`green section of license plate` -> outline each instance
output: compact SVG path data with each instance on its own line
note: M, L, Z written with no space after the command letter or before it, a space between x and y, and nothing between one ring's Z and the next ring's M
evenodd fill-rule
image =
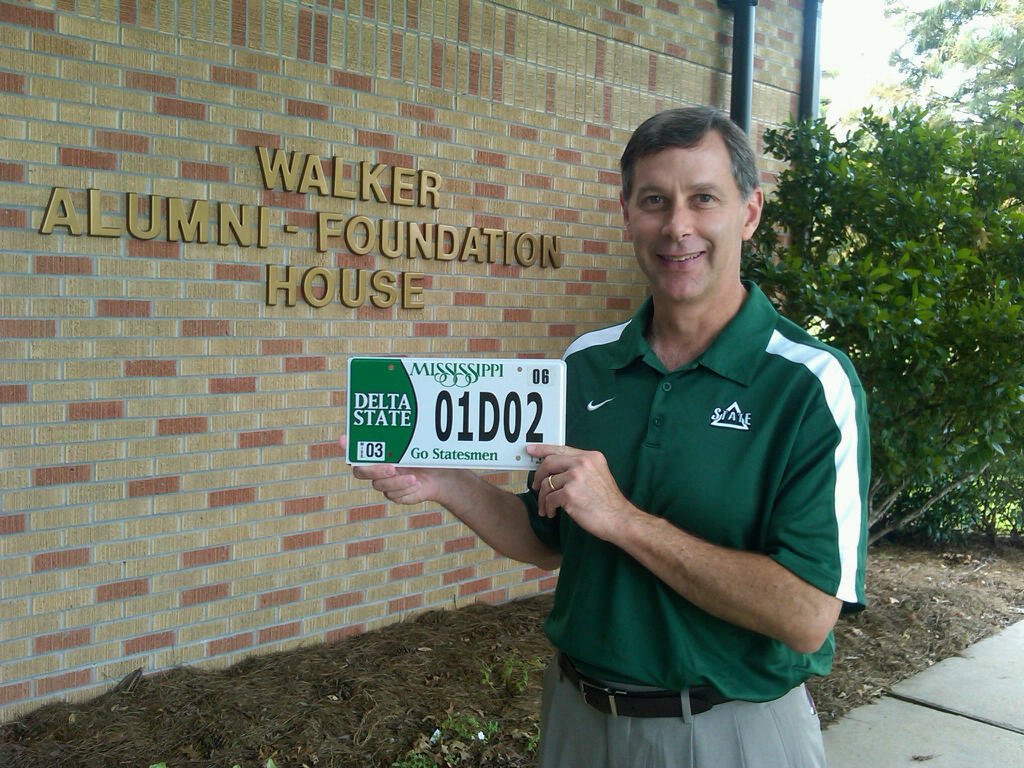
M388 463L409 466L474 468L481 469L530 469L538 463L524 451L528 443L564 444L565 418L565 365L561 360L352 357L348 366L347 429L347 460L352 464Z

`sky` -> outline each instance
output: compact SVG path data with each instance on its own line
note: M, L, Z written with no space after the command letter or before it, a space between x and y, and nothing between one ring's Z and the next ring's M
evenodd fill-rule
M898 79L896 70L887 64L891 54L905 39L904 31L898 19L887 19L884 14L885 0L823 0L821 14L820 62L822 72L833 70L838 73L836 78L821 77L819 95L832 101L824 115L830 123L871 103L870 87L881 81ZM913 7L925 7L936 3L920 1L909 4Z

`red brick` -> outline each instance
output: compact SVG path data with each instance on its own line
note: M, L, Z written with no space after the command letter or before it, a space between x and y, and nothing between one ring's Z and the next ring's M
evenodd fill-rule
M33 269L36 274L61 274L84 275L93 274L93 259L83 256L72 256L40 255L34 257Z
M551 177L537 174L527 173L523 173L523 184L530 187L546 189L551 189L553 184Z
M253 636L251 632L246 632L227 637L209 641L207 643L207 656L212 656L230 653L251 646L253 642Z
M136 258L178 259L181 255L181 243L172 241L130 239L127 244L126 256Z
M108 149L145 154L150 153L150 142L149 137L125 132L97 129L94 134L94 142L96 147L103 149Z
M531 320L532 316L532 309L507 309L503 310L503 322L527 322Z
M178 82L176 78L140 71L127 71L124 78L125 87L129 89L143 90L163 94L176 94L178 90Z
M66 417L69 421L82 420L93 420L123 418L124 412L124 401L89 401L70 403L66 406Z
M548 329L548 335L558 337L571 337L576 335L575 326L574 324L549 324Z
M556 208L553 211L553 218L555 221L568 222L578 222L580 219L580 211L572 209Z
M486 592L477 594L473 601L478 603L499 604L508 601L507 589L499 588Z
M28 398L28 385L24 384L19 384L15 385L0 385L0 403L10 403L27 402Z
M128 498L166 494L179 492L180 486L180 476L166 476L128 481L126 490Z
M126 25L135 25L137 22L137 8L136 6L137 0L119 0L119 23Z
M585 281L594 282L606 282L607 274L606 270L600 269L581 269L581 279Z
M325 459L343 457L344 453L338 443L333 442L315 444L309 445L308 455L310 459Z
M456 291L454 294L454 306L484 306L486 302L486 293L478 291Z
M215 65L211 65L210 72L210 81L236 86L254 89L258 86L258 76L256 72L234 68Z
M25 93L26 77L23 75L5 72L0 72L0 92L9 92L23 94Z
M598 171L598 182L617 187L621 187L621 177L618 172L606 171ZM613 201L615 204L616 211L621 209L621 207L617 201Z
M488 268L488 274L492 276L503 277L518 278L521 273L520 267L516 265L490 264Z
M430 122L436 121L436 110L432 107L420 104L401 102L398 107L402 116L414 118L418 120Z
M102 602L149 594L149 580L145 578L134 579L125 580L97 586L95 592L95 602Z
M441 337L448 336L449 330L448 323L442 322L419 322L413 324L413 335L417 337Z
M505 168L508 166L508 157L506 154L483 150L475 150L475 162L479 164Z
M402 153L381 150L377 154L377 158L379 162L398 167L411 167L415 165L416 160L414 155Z
M86 685L92 682L92 671L87 669L58 674L53 676L37 679L34 687L36 696L41 696L58 691L66 690Z
M569 163L575 166L582 164L583 159L580 151L564 149L566 148L554 148L554 155L555 159L564 162Z
M21 682L4 686L0 686L0 705L4 705L13 702L29 698L31 691L31 687L29 682Z
M394 599L388 601L388 614L393 614L420 607L423 601L422 593Z
M373 147L381 149L393 149L395 145L395 140L393 135L382 132L365 130L356 130L356 145L363 147Z
M473 194L477 197L483 197L497 199L504 199L507 194L505 185L485 182L474 182L473 187Z
M64 166L79 167L104 170L117 170L117 156L113 153L77 148L60 147L59 152L59 164Z
M170 417L157 420L157 434L163 436L172 435L203 433L208 431L208 421L207 417L199 416L194 417Z
M441 524L443 520L443 514L440 512L431 512L412 515L408 518L407 529L414 529L432 526Z
M336 629L325 632L324 637L325 642L338 642L350 637L362 634L366 632L366 624L360 623Z
M539 140L539 133L538 129L532 127L512 124L509 128L509 133L511 137L535 142Z
M49 30L55 30L55 14L51 11L36 10L17 4L2 2L0 6L0 22L13 25L28 26Z
M290 115L325 121L330 119L330 111L328 106L324 104L294 99L286 99L286 113Z
M471 578L475 575L475 569L471 566L466 566L442 574L442 585L449 585L458 582L464 581Z
M609 251L608 243L605 241L601 241L583 240L582 247L583 253L608 253Z
M259 282L263 279L261 267L253 265L227 264L215 264L213 271L214 279L228 281L238 281Z
M338 87L348 88L368 92L372 92L372 79L367 76L349 73L336 70L332 72L332 84Z
M609 127L591 123L586 126L585 132L588 137L597 138L608 140L612 135Z
M606 297L606 306L608 309L625 310L630 309L630 299L623 297Z
M123 656L146 652L160 648L172 646L175 640L175 631L167 630L130 639L123 642Z
M0 161L0 181L17 182L23 182L25 179L25 165L17 163L5 162ZM0 74L0 83L2 83L3 74Z
M428 124L422 124L418 126L418 135L422 138L446 142L451 142L453 137L453 132L451 128L447 127Z
M323 530L311 531L281 537L281 551L287 551L321 545L325 542L325 534Z
M486 591L491 588L492 582L490 577L485 577L460 584L459 589L459 596L462 597L472 594Z
M151 302L143 300L101 299L96 301L96 316L101 317L151 317Z
M34 555L32 571L37 572L81 566L90 563L90 551L87 547L78 549L55 551Z
M21 229L25 228L28 220L24 210L9 208L0 208L0 228L16 228Z
M256 491L255 487L245 487L212 492L208 493L208 505L211 507L218 507L239 504L252 503L256 497Z
M200 603L222 599L230 595L230 588L228 583L224 582L222 583L208 585L182 590L180 597L180 606L184 607Z
M321 371L326 371L326 357L320 356L311 356L307 357L286 357L284 361L284 371L291 373L298 372Z
M274 642L291 637L295 637L300 633L301 627L301 622L296 621L259 630L257 643L261 644Z
M466 536L450 540L445 542L443 549L446 554L471 549L476 546L477 540L475 536Z
M569 282L565 284L565 291L566 295L591 295L591 286L589 283L573 282Z
M256 392L256 377L224 377L222 378L213 378L209 380L209 392L212 394L221 394L251 392Z
M181 554L181 568L187 568L224 562L230 559L230 545L220 545L205 548L187 551Z
M265 430L239 433L238 438L238 448L245 448L262 447L272 445L282 445L284 442L284 435L283 430L278 429L274 430Z
M165 97L154 97L154 111L159 114L189 119L200 120L206 120L206 105L196 102Z
M37 486L90 482L92 465L62 465L57 466L37 468L33 470L33 484Z
M291 587L261 594L257 599L257 608L264 608L299 601L301 598L301 589L298 587Z
M423 575L424 571L424 564L421 562L392 567L388 571L388 581L394 581L406 579Z
M470 352L495 352L500 351L500 340L496 338L475 338L467 340L467 350Z
M56 322L52 320L35 320L19 319L15 320L3 319L0 323L0 338L39 338L56 336Z
M354 591L348 593L340 594L325 598L324 603L324 610L328 611L340 609L361 603L364 599L364 595L362 591Z
M291 354L302 353L304 346L304 341L301 339L266 339L261 341L260 346L260 354L265 355Z
M230 28L231 44L237 46L245 46L247 41L246 39L247 23L247 5L246 0L231 0L230 7L231 12L230 23Z
M280 148L281 144L280 136L272 134L243 129L235 129L235 134L234 136L236 145L256 147L260 146L270 148Z
M17 533L23 533L26 529L26 517L24 513L14 514L0 516L0 535L12 534Z
M173 376L177 375L177 362L173 360L148 360L143 360L125 361L124 370L124 376L143 376L147 377L168 376Z
M202 180L226 183L230 182L230 168L225 165L204 162L188 161L180 161L180 174L182 178Z
M355 507L348 510L347 519L348 523L384 518L386 514L386 505L382 503L377 504Z
M193 337L226 336L230 335L230 322L227 320L219 320L205 319L203 320L183 320L181 323L181 335L184 337Z
M346 557L355 557L382 552L384 548L384 538L373 539L351 542L346 545L345 553Z
M33 637L32 649L34 654L51 652L86 645L91 642L91 629L87 627Z

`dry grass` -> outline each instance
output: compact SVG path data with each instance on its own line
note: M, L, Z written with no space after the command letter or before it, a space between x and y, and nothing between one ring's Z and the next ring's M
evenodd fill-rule
M479 605L451 612L435 612L342 642L252 658L223 671L203 671L187 668L122 681L122 686L86 703L49 705L0 728L0 766L24 768L146 767L163 761L170 768L264 768L270 758L278 768L372 768L446 766L514 767L534 764L541 672L552 651L539 628L551 598L539 597L498 606ZM869 610L856 616L842 618L836 630L836 662L830 677L810 682L824 725L899 681L1015 621L1024 613L1024 549L1005 547L940 552L888 545L872 550L868 572Z

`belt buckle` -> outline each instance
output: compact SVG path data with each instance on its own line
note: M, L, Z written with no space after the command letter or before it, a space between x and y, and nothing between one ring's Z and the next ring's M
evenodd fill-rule
M586 702L587 698L587 688L607 698L609 710L609 713L614 717L618 716L615 698L618 692L606 687L595 685L580 678L579 685L580 692Z

